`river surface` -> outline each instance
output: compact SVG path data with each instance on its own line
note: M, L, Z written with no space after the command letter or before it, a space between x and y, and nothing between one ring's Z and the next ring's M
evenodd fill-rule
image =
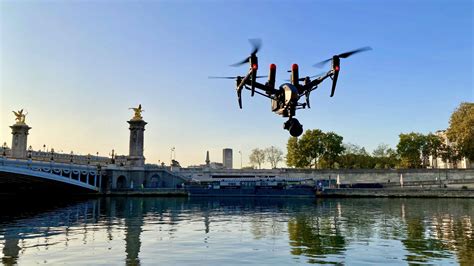
M32 201L0 200L0 256L4 265L59 264L86 265L246 265L336 264L358 265L451 264L474 265L474 199L468 199L312 199L230 198L225 199L203 198L133 198L106 198L77 201L60 200L44 202Z

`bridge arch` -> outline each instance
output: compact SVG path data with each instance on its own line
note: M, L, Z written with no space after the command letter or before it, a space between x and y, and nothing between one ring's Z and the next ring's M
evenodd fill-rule
M124 175L120 175L117 179L116 186L117 189L123 189L128 188L127 182L127 178Z
M157 188L164 187L164 183L160 176L157 174L155 174L151 176L148 188Z

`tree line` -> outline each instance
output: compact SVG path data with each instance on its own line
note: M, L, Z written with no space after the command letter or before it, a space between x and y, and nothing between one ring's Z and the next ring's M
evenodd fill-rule
M319 169L328 168L360 169L407 168L425 168L434 163L429 161L439 157L443 161L455 164L464 157L474 162L474 103L462 103L451 116L446 134L447 141L439 134L428 133L424 134L415 132L407 133L401 133L396 148L392 148L385 144L381 144L370 154L362 147L349 143L343 143L343 137L333 132L324 132L319 129L307 130L300 138L290 137L287 143L286 163L289 167L304 168L315 168ZM266 160L271 164L272 168L276 168L278 163L283 160L283 152L273 146L265 149L253 149L249 159L252 165L260 167Z
M264 149L256 148L252 150L250 156L249 155L249 160L252 166L257 167L257 165L259 169L261 169L261 165L266 162L270 162L271 168L276 168L279 162L283 161L284 157L283 156L283 151L275 146L271 146Z

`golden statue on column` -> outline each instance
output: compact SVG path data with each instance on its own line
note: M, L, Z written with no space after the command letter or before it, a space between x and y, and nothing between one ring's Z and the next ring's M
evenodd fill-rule
M19 110L18 112L12 111L15 115L16 116L15 121L16 119L16 124L25 124L25 120L27 113L23 113L23 109Z
M134 115L132 119L133 120L141 120L143 119L141 114L144 110L143 111L142 107L140 103L139 106L136 108L128 108L131 109L134 111Z

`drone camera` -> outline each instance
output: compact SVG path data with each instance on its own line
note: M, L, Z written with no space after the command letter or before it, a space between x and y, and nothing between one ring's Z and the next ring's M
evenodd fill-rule
M294 118L290 118L287 122L284 123L284 129L289 131L291 136L295 137L299 137L303 132L303 127L299 122L298 120Z

